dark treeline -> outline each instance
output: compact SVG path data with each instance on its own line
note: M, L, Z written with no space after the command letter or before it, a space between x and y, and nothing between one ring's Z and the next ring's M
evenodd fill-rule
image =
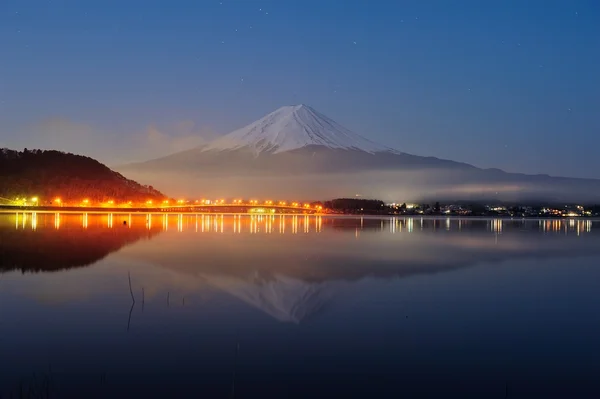
M370 213L372 214L385 213L389 212L383 201L379 200L369 199L342 198L324 202L324 207L335 212L352 214L359 213Z
M134 181L128 179L99 162L91 158L52 150L29 150L17 151L6 149L0 149L0 197L12 199L17 198L36 196L40 198L40 205L59 197L65 201L80 201L85 197L91 202L103 202L109 200L138 202L165 198L165 196L151 186L144 186Z
M407 205L406 203L389 205L380 200L351 198L341 198L323 202L323 206L328 212L350 214L368 214L379 215L383 214L394 215L418 215L487 216L536 217L558 217L573 213L579 216L600 216L600 205L594 205L582 207L575 205L567 205L547 206L535 205L487 206L481 203L473 202L457 202L453 204L440 204L440 202Z

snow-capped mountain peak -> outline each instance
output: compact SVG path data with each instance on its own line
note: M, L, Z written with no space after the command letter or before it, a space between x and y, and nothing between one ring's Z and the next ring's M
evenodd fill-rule
M371 153L382 152L398 152L390 148L371 141L347 129L326 116L305 104L290 106L285 106L242 128L234 131L213 141L204 147L204 151L217 150L217 151L249 148L258 153L264 152L279 153L314 145L322 146L333 149L358 150Z

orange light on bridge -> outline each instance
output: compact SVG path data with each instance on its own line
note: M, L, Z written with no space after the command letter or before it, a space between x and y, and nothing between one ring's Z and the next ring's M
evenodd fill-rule
M89 200L87 199L85 199L81 202L84 204L88 204L89 202Z
M179 204L183 204L185 201L182 199L181 199L176 202Z
M109 200L107 203L110 205L114 204L114 201L113 200Z
M148 200L146 203L148 205L150 205L154 202L152 200Z
M281 206L285 206L286 204L286 202L284 201L280 201L279 204Z
M272 201L271 200L267 200L266 202L265 200L265 204L270 205L272 204Z
M291 206L298 207L299 205L299 204L295 202L291 204L293 205Z
M310 208L310 204L304 204L305 209L306 208Z
M165 200L164 199L163 204L168 204L169 202L169 200Z
M57 198L53 201L56 203L60 205L61 203L61 199L59 198Z

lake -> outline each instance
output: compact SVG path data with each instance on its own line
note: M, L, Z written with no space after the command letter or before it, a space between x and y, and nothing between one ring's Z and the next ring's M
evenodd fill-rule
M151 397L278 398L326 397L600 398L600 221L587 220L507 220L300 216L95 214L24 214L0 214L0 395L5 398L23 391L26 397L87 398Z

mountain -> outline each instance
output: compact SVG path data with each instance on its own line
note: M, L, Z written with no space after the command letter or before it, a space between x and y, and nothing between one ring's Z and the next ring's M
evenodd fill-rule
M25 150L21 152L4 148L0 150L0 198L8 199L38 197L40 205L53 201L58 196L64 203L73 202L79 203L84 198L88 199L90 203L103 202L107 200L122 201L145 202L149 199L164 199L165 195L149 186L143 186L135 181L128 179L92 158L57 151Z
M426 199L449 200L455 199L476 200L488 199L511 200L541 199L557 201L590 201L600 197L600 180L588 179L556 178L544 175L530 175L507 173L497 169L481 169L469 164L431 157L424 157L405 153L374 142L344 127L307 105L284 106L244 127L214 140L205 145L150 161L120 166L117 170L162 186L181 196L245 196L291 198L305 200L329 198L359 194L391 201L422 200Z

